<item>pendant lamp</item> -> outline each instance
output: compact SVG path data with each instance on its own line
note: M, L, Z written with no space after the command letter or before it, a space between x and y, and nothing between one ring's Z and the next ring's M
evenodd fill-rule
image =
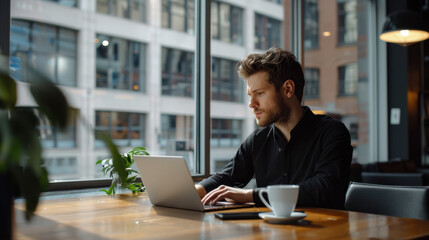
M429 38L429 34L428 30L424 25L429 23L424 23L421 16L416 12L409 10L401 10L392 13L388 15L381 34L380 39L384 41L398 44L402 46L407 46L418 42L423 41Z

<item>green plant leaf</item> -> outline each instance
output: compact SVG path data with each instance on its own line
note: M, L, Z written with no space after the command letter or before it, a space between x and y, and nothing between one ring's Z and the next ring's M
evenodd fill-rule
M10 77L8 73L0 72L0 109L4 108L8 109L12 109L16 104L17 98L17 89L15 80L14 80Z
M126 188L126 180L128 175L126 170L126 165L122 159L122 155L119 152L116 146L113 142L111 138L106 134L100 133L101 135L101 139L103 140L111 154L112 158L113 166L114 169L117 173L124 188ZM112 171L111 174L112 176Z
M36 102L38 103L40 111L46 115L53 125L57 126L61 129L65 129L69 116L69 105L67 99L63 93L58 87L51 83L47 81L42 81L30 84L30 91Z

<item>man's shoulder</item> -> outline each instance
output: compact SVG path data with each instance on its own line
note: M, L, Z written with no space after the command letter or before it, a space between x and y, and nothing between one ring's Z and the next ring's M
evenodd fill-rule
M315 115L315 121L317 122L316 126L321 130L323 130L331 132L348 132L348 130L344 123L339 120L333 118L327 115Z
M273 125L269 125L264 127L259 127L252 132L247 138L246 141L247 143L255 141L255 140L259 142L261 140L265 139L270 135L272 134L273 129Z

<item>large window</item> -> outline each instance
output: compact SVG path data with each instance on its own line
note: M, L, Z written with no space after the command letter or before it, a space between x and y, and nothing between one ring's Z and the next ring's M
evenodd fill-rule
M99 134L106 134L112 138L115 144L121 147L128 146L145 146L146 141L145 140L146 130L145 123L145 114L139 113L122 112L102 111L95 111L95 126L96 138L94 146L97 147L103 147L102 136Z
M177 31L186 32L192 34L194 33L194 0L162 0L162 18L161 22L163 28L167 28L172 29Z
M188 97L192 97L193 95L193 53L191 52L168 48L162 48L162 94L166 95Z
M25 81L29 81L31 72L28 68L36 69L50 79L55 83L66 86L77 86L76 75L77 34L76 31L65 28L42 23L23 20L12 19L11 23L10 44L10 67L13 72L13 76L16 80Z
M237 62L229 60L213 57L212 60L212 99L215 100L235 102L243 102L243 84L242 80L238 78L235 66Z
M103 35L97 35L95 41L97 57L96 62L97 69L96 76L96 86L99 88L106 88L139 91L145 92L145 59L146 55L145 50L145 45L141 43Z
M243 9L218 1L212 1L211 6L211 35L213 39L222 40L220 41L242 45L243 43Z
M151 155L169 155L180 154L185 157L193 174L209 174L205 169L208 165L211 172L221 169L222 165L234 156L239 146L256 127L254 117L249 110L246 83L237 76L235 64L250 53L261 52L271 47L282 47L286 49L295 49L290 43L296 41L302 42L306 82L304 104L343 120L353 118L352 124L347 125L356 139L354 159L370 159L369 124L372 103L369 96L371 75L367 70L367 61L373 57L367 46L369 38L367 28L376 26L353 19L367 20L367 1L326 1L307 0L301 4L293 5L288 1L274 0L260 1L216 0L208 1L210 20L204 27L211 27L211 34L202 45L210 46L209 64L203 60L193 61L198 52L196 41L206 36L196 35L195 19L200 8L195 0L131 0L55 1L61 4L77 2L78 8L69 8L46 2L23 0L13 0L11 6L10 68L14 78L24 81L29 79L28 65L53 79L65 92L77 114L66 133L57 132L55 128L46 123L40 126L44 133L42 141L54 180L69 179L90 179L103 177L94 162L109 155L101 140L95 136L88 126L94 127L97 132L105 131L111 137L123 153L137 146L146 147ZM18 82L19 97L18 103L23 106L35 106L25 83ZM299 33L291 35L290 31L301 28L291 25L302 17L302 40ZM299 12L296 6L303 6L303 16L290 16ZM209 149L210 156L199 153L200 149ZM196 84L203 84L206 90L210 85L210 92L205 92ZM205 74L210 75L211 80L200 78ZM205 128L196 129L201 121ZM194 69L201 63L205 68ZM348 63L356 64L349 70ZM344 45L337 39L344 39ZM211 71L207 74L202 70Z
M264 50L268 49L272 47L282 47L281 40L281 33L282 35L281 26L281 21L275 19L267 16L256 13L255 16L255 39L254 44L255 42L255 48Z
M315 99L319 98L319 69L315 68L305 68L304 72L305 80L305 98L308 99Z
M237 147L241 144L242 140L242 120L226 119L212 119L212 134L211 147L233 147L237 146Z
M304 48L307 49L317 49L319 46L319 37L318 30L319 32L318 10L318 4L317 0L305 0L304 3L304 35L303 33L304 39Z
M357 18L357 0L338 0L338 44L341 45L355 44L357 41L358 32L357 25L358 27Z
M147 6L146 0L97 0L97 12L111 15L124 18L130 19L136 21L142 22L146 22L146 4Z
M355 63L350 63L350 64L343 66L339 67L338 70L338 77L339 81L338 86L338 92L339 96L355 96L357 93L358 73L357 64Z

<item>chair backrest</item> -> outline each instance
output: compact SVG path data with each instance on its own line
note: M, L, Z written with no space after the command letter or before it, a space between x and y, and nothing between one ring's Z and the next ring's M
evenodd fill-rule
M346 210L393 216L420 219L429 219L429 196L428 198L429 187L423 186L412 186L408 187L404 186L383 185L351 182L346 195L345 208Z
M423 186L423 173L396 173L376 172L362 172L361 177L361 181L359 182L367 183L387 185L406 186Z

